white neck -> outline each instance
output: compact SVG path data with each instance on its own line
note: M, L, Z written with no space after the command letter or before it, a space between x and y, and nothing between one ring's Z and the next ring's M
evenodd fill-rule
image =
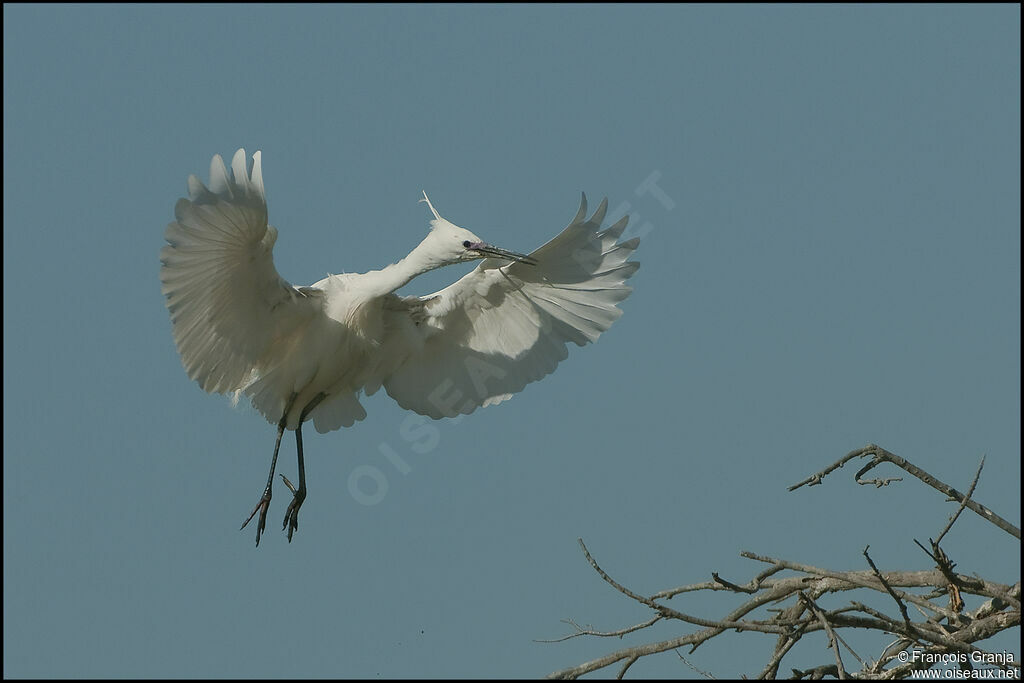
M431 250L425 239L403 259L380 270L367 272L365 276L371 276L373 294L380 296L393 292L407 284L417 276L434 269L447 265L447 263L439 260L430 254Z

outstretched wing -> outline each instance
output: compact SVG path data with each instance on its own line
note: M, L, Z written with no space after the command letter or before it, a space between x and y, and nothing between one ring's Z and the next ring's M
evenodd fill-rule
M232 160L233 179L228 173L221 156L214 156L211 163L209 189L194 175L188 178L189 199L180 199L175 206L175 221L167 226L165 237L169 244L161 250L161 284L172 321L174 338L186 371L207 392L225 393L242 389L256 372L275 365L291 345L290 341L322 310L322 297L318 290L296 288L280 277L272 262L272 249L278 233L268 222L259 150L254 154L251 174L247 171L245 149L238 149Z
M430 296L412 300L417 315L423 317L416 327L422 335L422 345L384 381L385 390L403 407L434 418L468 414L480 406L497 404L549 373L568 355L567 342L582 346L597 339L623 313L617 306L632 290L624 282L635 273L640 263L627 260L639 243L639 238L618 242L629 217L624 217L607 229L600 230L608 206L605 199L590 218L586 219L587 202L584 195L577 215L559 235L531 254L537 266L486 258L477 268L450 286Z

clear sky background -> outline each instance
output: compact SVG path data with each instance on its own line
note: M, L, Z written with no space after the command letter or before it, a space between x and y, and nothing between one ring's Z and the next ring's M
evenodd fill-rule
M963 490L984 454L988 459L975 497L1020 524L1020 11L1018 6L102 6L4 6L4 676L337 677L542 676L644 639L535 642L569 633L563 618L609 631L645 620L650 612L611 589L584 562L578 536L612 576L643 594L709 578L712 570L741 583L763 568L737 556L741 549L837 569L864 569L864 546L883 570L929 567L913 540L936 535L954 507L913 479L881 491L855 485L850 466L817 487L788 493L785 487L874 441ZM281 230L274 257L283 276L298 284L393 263L419 242L428 227L423 188L444 216L495 243L528 252L561 230L576 211L580 191L632 215L641 266L623 316L593 347L575 348L555 373L508 402L457 421L436 421L436 447L408 440L407 414L382 393L363 401L370 416L352 429L305 437L310 494L291 545L278 528L290 495L278 482L263 543L238 527L262 493L276 430L250 409L204 393L181 370L157 276L164 231L191 172L207 180L210 156L262 148L270 219ZM1020 576L1019 543L969 514L945 544L961 571L1011 583ZM730 634L690 656L693 665L722 677L757 673L770 654L773 638ZM637 663L630 673L655 677L695 676L672 652ZM712 618L726 615L735 597L674 599L673 607ZM414 281L405 291L427 294L461 275L457 267ZM794 666L831 662L821 636ZM278 470L295 479L294 439L287 435ZM694 630L676 623L647 639Z

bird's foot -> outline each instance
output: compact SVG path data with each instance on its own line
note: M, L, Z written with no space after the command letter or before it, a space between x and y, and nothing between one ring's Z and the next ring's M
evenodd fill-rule
M244 529L257 513L260 513L257 525L256 544L258 546L262 533L265 529L266 525L266 518L269 507L271 501L272 493L269 486L265 491L259 502L252 512L243 524L240 529Z
M298 529L298 512L305 499L306 495L304 488L296 489L284 474L279 474L284 482L293 494L293 498L286 511L282 528L288 530L288 541L291 542L293 533Z

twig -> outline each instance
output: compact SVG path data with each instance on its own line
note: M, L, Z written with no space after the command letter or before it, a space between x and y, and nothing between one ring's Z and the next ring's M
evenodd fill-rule
M863 554L875 575L892 598L896 601L908 631L914 632L915 628L911 621L905 604L896 593L885 578L878 569L868 553L869 545L863 549Z
M812 612L823 627L827 635L836 660L837 676L841 681L847 679L847 673L843 664L840 651L838 639L833 629L828 620L812 599L807 597L805 593L801 591L798 595L805 604Z
M697 583L681 586L656 593L651 596L652 599L668 599L682 593L691 592L702 590L733 590L735 589L720 584L714 581ZM744 587L740 587L741 591L746 592L750 591L755 592L761 589L763 581L767 578L783 570L783 566L773 566L766 569L760 573L750 582Z
M714 628L759 631L770 633L785 633L785 628L757 622L748 621L718 620L706 619L686 614L660 604L649 598L635 593L612 579L594 560L582 539L578 538L578 542L583 550L588 561L604 580L625 595L657 611L663 616L681 620L692 624Z
M808 677L811 680L820 680L828 676L839 677L836 665L832 664L815 667L807 670L791 669L794 679L801 680Z
M998 515L987 507L969 499L963 494L902 458L874 444L870 444L863 448L852 451L831 466L792 486L788 490L792 491L802 486L820 484L822 478L855 457L872 455L874 459L855 474L858 480L865 473L883 462L889 462L911 474L926 484L945 494L951 499L964 503L968 508L1013 536L1019 540L1021 536L1020 529ZM869 483L877 483L878 480L873 480Z
M855 475L855 480L857 484L864 485L872 485L877 488L881 488L892 483L904 481L902 477L893 477L873 479L863 479L861 476L874 467L879 463L873 461L862 468Z
M639 659L639 655L634 655L628 658L621 668L616 678L620 680L623 679L626 672L630 667L634 663Z
M985 457L982 456L981 461L971 484L968 490L960 504L956 512L950 519L948 523L940 533L933 543L933 547L938 546L942 539L951 528L967 505L971 498L977 485L982 470L985 462Z
M691 669L705 678L709 679L713 679L716 677L711 674L697 667L688 660L676 649L675 651L680 660L681 660Z
M553 643L562 642L577 637L585 635L599 637L621 637L625 635L648 627L652 625L663 618L662 614L657 614L652 618L645 622L629 627L615 631L607 632L603 632L581 627L572 619L562 619L563 623L568 623L578 630L577 632L555 639L536 639L532 642L547 643Z
M946 592L950 599L950 609L959 614L964 609L964 603L961 594L960 586L961 582L959 578L954 572L955 565L935 541L929 539L932 546L931 552L917 540L913 539L916 544L935 562L938 569L946 579Z
M780 637L775 650L771 659L759 675L757 679L775 678L778 667L782 659L801 638L806 628L806 624L800 626L790 635Z
M721 578L717 572L712 572L713 581L731 590L744 593L753 594L757 592L757 588L751 587L743 587L730 582Z
M831 465L819 472L814 474L798 483L788 487L787 491L792 491L805 485L812 486L820 485L824 477L835 470L844 466L846 462L857 457L863 457L871 447L870 444L868 447L854 450L850 452Z

